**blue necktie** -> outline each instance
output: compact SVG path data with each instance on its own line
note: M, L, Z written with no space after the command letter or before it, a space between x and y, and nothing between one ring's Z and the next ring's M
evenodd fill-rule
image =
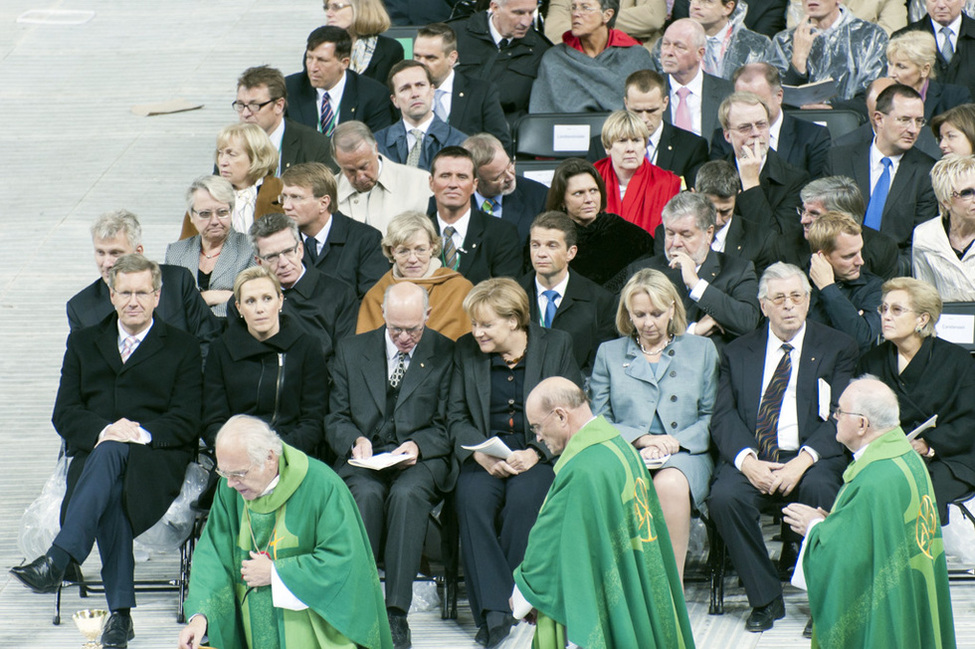
M870 197L864 220L864 225L878 231L880 230L883 211L890 187L892 162L888 157L884 157L881 161L884 166L883 172L874 187Z
M548 300L545 311L543 327L550 329L557 309L556 300L559 296L558 292L554 290L547 290L542 293Z

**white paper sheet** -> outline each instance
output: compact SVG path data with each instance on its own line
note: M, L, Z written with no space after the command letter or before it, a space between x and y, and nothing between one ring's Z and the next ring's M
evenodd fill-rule
M558 152L569 151L588 151L590 138L590 125L586 124L558 124L553 126L553 150Z

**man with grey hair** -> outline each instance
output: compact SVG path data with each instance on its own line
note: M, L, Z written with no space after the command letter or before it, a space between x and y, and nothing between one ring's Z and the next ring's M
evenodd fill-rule
M329 413L326 419L326 438L337 459L334 470L345 480L361 513L375 557L384 559L386 579L386 607L395 649L410 647L410 631L406 616L412 600L412 583L419 569L429 512L443 496L450 470L451 445L445 425L446 399L452 367L453 341L425 326L430 313L427 291L417 285L403 280L386 288L383 304L384 326L340 342L333 363ZM377 469L351 465L350 460L367 461L381 454L396 462Z
M779 573L767 554L759 521L761 512L778 503L797 501L815 507L829 507L836 495L847 460L842 446L836 441L828 418L837 398L850 380L858 353L854 339L824 325L806 320L811 286L801 268L780 262L767 267L759 283L759 301L769 324L734 341L725 348L720 368L719 386L711 424L711 435L720 455L709 497L710 513L743 582L752 611L746 623L747 631L758 632L770 629L785 614ZM779 568L787 568L796 555L784 549ZM793 548L794 540L784 538L784 548Z
M271 213L258 218L251 227L249 233L257 264L266 267L276 275L281 285L285 300L282 312L302 329L319 340L326 360L331 361L337 341L354 334L358 308L358 303L354 288L342 280L305 265L303 259L304 249L297 223L283 213ZM234 300L228 301L228 321L235 322L241 317Z
M218 486L206 525L196 547L186 610L191 617L179 636L179 649L197 649L208 635L208 644L221 647L318 646L316 639L325 638L337 645L386 649L391 646L375 562L356 505L344 484L327 466L283 442L263 420L239 414L228 420L216 435L216 473L227 480Z
M409 210L425 212L432 192L429 187L429 175L427 171L395 163L379 153L376 140L371 130L363 122L349 121L338 125L332 135L331 144L333 157L340 170L337 189L338 210L349 217L378 229L384 235L390 219L396 214Z
M840 397L832 418L836 421L836 439L853 454L853 462L843 474L843 487L829 511L793 502L782 510L784 521L805 538L794 582L801 587L807 587L813 626L811 630L821 646L852 647L880 646L955 647L955 639L946 563L934 489L924 462L900 429L897 395L886 384L868 375L852 381Z
M102 562L102 575L108 607L112 613L100 641L105 647L124 648L134 635L130 609L135 606L133 539L162 519L181 487L185 470L197 446L200 432L202 385L200 345L192 336L153 316L160 299L161 277L158 265L137 253L114 258L108 277L112 315L93 326L74 331L68 337L52 421L65 446L65 454L72 458L67 477L67 489L61 509L62 527L46 554L29 564L11 569L14 576L37 593L57 591L70 563L83 564L97 540Z
M594 417L583 391L565 378L553 377L540 382L525 401L525 418L533 434L555 455L561 456L554 468L556 476L530 534L524 558L514 573L515 585L509 602L516 618L527 617L533 609L537 612L536 646L556 646L538 641L547 634L563 636L570 646L655 647L690 646L693 642L675 558L652 480L640 455L603 416Z
M462 147L469 151L474 161L475 173L477 181L472 200L472 208L513 223L517 227L521 240L527 241L534 218L545 209L548 192L548 187L534 180L516 175L514 163L500 140L487 132L470 136L462 143Z
M110 295L109 278L110 270L121 256L136 253L143 254L141 226L136 215L127 210L121 209L101 214L90 227L94 250L95 262L101 277L69 299L67 303L67 316L71 332L100 323L114 312ZM202 298L192 275L184 267L160 264L162 286L155 314L170 325L194 335L203 346L222 332L222 325Z
M705 73L702 68L705 53L706 37L704 29L698 22L688 18L675 20L667 29L660 42L661 47L659 69L667 78L667 94L670 100L664 112L663 120L706 139L718 125L718 107L722 100L734 91L733 85L730 81Z
M664 251L652 257L640 259L632 263L614 279L611 290L618 293L628 279L641 269L651 268L665 273L682 298L689 324L688 333L711 337L719 349L737 337L752 332L758 323L757 281L753 262L712 250L716 219L714 206L705 195L682 191L669 201L662 210Z

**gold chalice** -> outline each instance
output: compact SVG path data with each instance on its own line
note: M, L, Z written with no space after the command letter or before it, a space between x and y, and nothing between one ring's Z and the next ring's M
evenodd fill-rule
M102 649L102 645L99 641L102 631L108 616L108 612L104 610L97 610L87 609L76 612L72 617L73 621L80 632L84 635L87 640L83 645L83 649Z

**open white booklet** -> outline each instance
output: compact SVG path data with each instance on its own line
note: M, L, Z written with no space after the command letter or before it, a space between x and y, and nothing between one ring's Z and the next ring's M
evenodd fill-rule
M375 470L382 470L416 457L411 454L400 454L394 455L388 452L374 455L367 459L357 459L353 458L348 460L349 464L353 466Z
M505 443L500 440L496 435L477 445L469 446L461 446L464 450L477 451L489 456L502 459L507 459L512 453Z

